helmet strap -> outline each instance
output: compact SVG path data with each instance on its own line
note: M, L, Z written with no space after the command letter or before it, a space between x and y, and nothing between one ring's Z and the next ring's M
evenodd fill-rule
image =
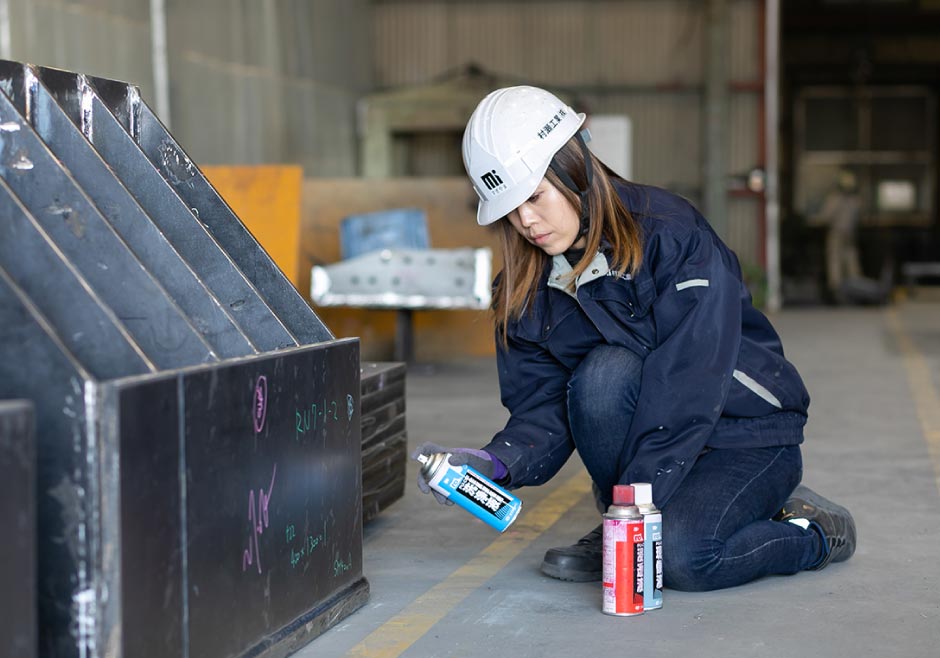
M584 189L579 188L568 173L559 165L554 156L549 165L552 170L567 188L579 195L581 207L580 218L580 228L579 237L584 235L588 232L590 215L589 200L589 194L593 181L593 166L590 152L582 135L583 131L579 131L575 136L581 148L585 165L586 185Z

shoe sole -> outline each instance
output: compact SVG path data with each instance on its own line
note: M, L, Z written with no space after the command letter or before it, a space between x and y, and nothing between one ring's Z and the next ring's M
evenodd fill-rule
M542 562L540 569L543 574L552 578L569 582L593 582L602 580L602 573L598 571L587 572L564 569L550 563Z

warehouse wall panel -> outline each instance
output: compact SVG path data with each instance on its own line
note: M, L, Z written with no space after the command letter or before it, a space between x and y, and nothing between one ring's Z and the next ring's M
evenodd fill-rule
M353 175L356 171L356 101L372 89L371 4L368 0L199 0L165 0L171 128L195 160L206 163L298 163L312 175ZM0 49L5 57L126 81L140 87L143 98L156 107L150 0L1 0L9 9L9 40L0 32Z
M9 44L2 44L5 56L11 59L84 72L104 77L130 81L140 86L142 94L149 99L153 98L153 83L149 10L149 0L5 0L9 10Z
M423 3L419 6L395 3L388 5L374 5L373 10L373 23L375 83L379 88L423 83L452 66L448 56L448 43L449 39L448 22L449 10L445 5L438 3ZM481 11L487 7L481 4Z
M760 230L761 206L762 202L755 196L745 196L731 198L729 202L728 234L725 238L726 242L737 254L746 278L753 278L756 268L762 264L764 247L762 240L763 236Z
M374 17L377 61L377 85L387 87L426 82L472 61L495 73L543 84L567 85L701 83L703 72L703 16L700 3L689 0L585 0L578 2L457 2L439 1L377 2Z
M734 81L756 81L762 74L760 67L762 56L760 49L760 29L764 28L760 21L760 6L764 0L733 0L729 3L730 15L730 78Z
M758 149L759 135L763 127L760 122L759 111L759 102L761 98L757 93L745 91L732 94L730 105L729 164L729 171L733 174L743 174L757 166L759 157Z
M625 93L588 96L588 103L593 112L600 114L625 114L631 118L633 129L633 164L635 181L670 188L696 200L701 182L701 143L700 96L695 93L658 94L648 93Z
M599 80L614 85L660 85L664 87L702 83L704 70L703 46L704 20L701 3L684 0L642 0L633 2L612 2L598 3L593 12L597 58L594 63Z
M370 3L365 0L349 0L342 2L292 0L288 2L241 0L216 0L194 3L183 0L170 0L168 17L174 129L190 147L193 158L206 163L295 163L303 165L308 175L353 175L356 171L356 103L371 87ZM217 97L205 98L206 88L211 88Z

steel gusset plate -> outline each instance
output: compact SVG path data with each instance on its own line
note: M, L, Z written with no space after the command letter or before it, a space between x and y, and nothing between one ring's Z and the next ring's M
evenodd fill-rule
M70 352L94 376L100 378L114 378L156 371L156 366L141 350L126 327L94 290L88 287L81 276L54 245L46 239L36 220L19 202L4 181L0 178L0 265L24 292L52 326Z
M216 355L165 290L136 258L128 246L106 221L70 174L32 130L5 94L0 94L0 124L3 128L0 143L0 176L36 221L30 230L37 231L69 260L84 281L107 305L120 320L148 359L161 368L173 368L216 360ZM72 312L81 313L82 309L73 307Z
M237 265L220 246L197 216L145 156L84 77L78 74L35 66L40 79L72 122L79 127L102 158L200 279L227 309L242 331L261 352L296 346L299 342L286 328Z
M29 110L29 116L24 117L73 176L112 227L125 241L144 266L163 286L220 358L248 355L257 351L236 323L231 314L205 286L162 232L150 219L76 126L71 122L44 85L35 76L28 65L21 65L29 101L22 94L14 100L21 114Z
M302 345L333 339L332 334L201 172L139 94L135 86L87 75L89 82L116 119L137 143L151 163L197 217L253 284L284 324Z

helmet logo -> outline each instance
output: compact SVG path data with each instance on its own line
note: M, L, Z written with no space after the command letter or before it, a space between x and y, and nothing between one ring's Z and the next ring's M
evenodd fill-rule
M563 108L559 108L558 112L542 127L537 134L540 139L544 139L548 136L567 114L566 110Z
M488 172L481 176L482 181L491 192L496 191L497 193L502 191L501 187L505 188L502 178L497 174L495 170Z

